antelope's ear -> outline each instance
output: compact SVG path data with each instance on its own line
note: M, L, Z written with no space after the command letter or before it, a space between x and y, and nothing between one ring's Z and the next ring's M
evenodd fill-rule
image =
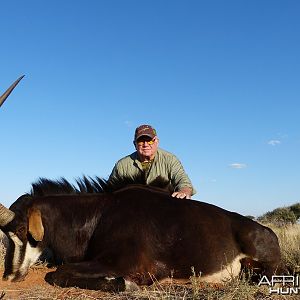
M44 236L44 229L42 221L41 213L39 209L35 208L30 208L28 214L28 230L31 235L35 241L42 241Z

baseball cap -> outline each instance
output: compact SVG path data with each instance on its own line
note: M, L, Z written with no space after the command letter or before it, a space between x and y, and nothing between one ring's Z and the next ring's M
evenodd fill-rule
M138 139L142 136L148 136L153 139L157 134L156 135L156 131L152 126L148 125L140 125L140 126L136 128L135 133L134 140L136 141Z

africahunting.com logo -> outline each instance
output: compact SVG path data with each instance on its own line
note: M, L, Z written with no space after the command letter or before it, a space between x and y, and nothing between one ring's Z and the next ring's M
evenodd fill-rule
M269 294L285 295L300 294L300 285L299 287L300 280L300 276L298 275L295 276L291 275L273 275L270 281L266 276L263 276L258 285L258 286L262 286L265 285L269 286Z

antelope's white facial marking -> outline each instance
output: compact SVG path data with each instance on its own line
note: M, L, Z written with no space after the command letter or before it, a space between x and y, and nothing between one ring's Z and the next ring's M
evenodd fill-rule
M14 278L14 274L19 268L20 267L21 253L23 242L19 239L17 235L16 236L13 232L9 232L8 234L14 244L14 252L12 262L12 272L13 274L9 275L8 278L10 280Z
M8 233L11 239L14 244L14 251L12 261L12 273L8 277L9 280L13 280L17 278L15 277L21 278L25 276L28 272L29 267L33 265L38 259L42 252L42 251L39 247L35 247L31 246L29 242L27 242L25 248L23 243L18 237L18 236L11 232Z
M42 250L38 247L32 247L29 242L27 242L25 250L25 253L23 261L20 267L19 271L22 275L27 273L28 272L28 268L34 264L38 259L42 253Z

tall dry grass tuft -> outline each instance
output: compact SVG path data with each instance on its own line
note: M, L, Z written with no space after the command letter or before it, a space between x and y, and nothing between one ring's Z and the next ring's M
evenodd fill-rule
M300 224L296 224L292 225L288 225L279 227L277 227L270 225L270 226L278 236L279 242L281 249L282 260L284 264L292 273L296 272L300 272Z
M0 269L3 269L4 267L4 263L6 250L5 239L6 238L3 232L0 229Z
M2 240L0 240L0 269L3 269L4 267L4 263L6 250L4 244Z

